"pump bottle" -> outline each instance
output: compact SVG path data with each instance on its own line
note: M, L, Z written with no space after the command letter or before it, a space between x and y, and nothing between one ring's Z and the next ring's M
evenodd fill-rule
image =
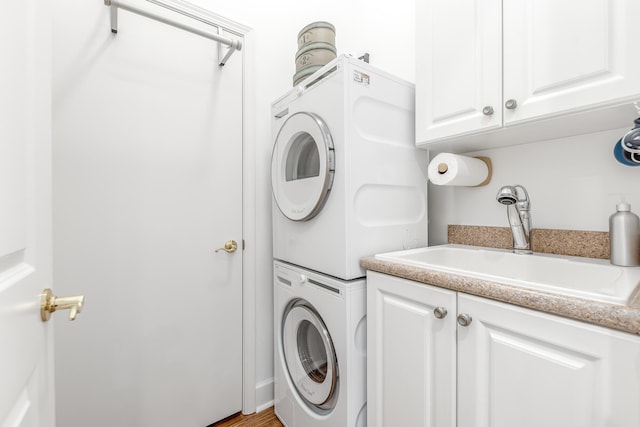
M610 216L609 221L610 247L610 262L615 265L622 266L640 266L640 221L639 217L630 211L630 204L621 201L616 207L616 213Z

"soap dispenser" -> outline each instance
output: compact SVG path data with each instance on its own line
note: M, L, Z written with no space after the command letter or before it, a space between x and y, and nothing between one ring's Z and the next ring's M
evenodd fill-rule
M616 213L610 216L609 221L610 247L610 262L615 265L622 266L640 266L640 218L630 211L630 204L621 201L616 207Z

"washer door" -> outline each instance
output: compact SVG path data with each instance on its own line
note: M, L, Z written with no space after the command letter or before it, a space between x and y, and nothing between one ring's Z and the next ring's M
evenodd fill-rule
M277 205L281 212L288 218L295 221L306 221L317 215L324 205L327 199L332 186L335 167L333 140L326 124L320 117L312 113L299 112L290 116L283 124L275 140L272 156L272 164L271 177L273 194Z
M307 301L300 299L295 299L287 305L282 319L282 341L285 366L291 380L298 394L315 413L323 414L332 410L337 403L338 385L338 373L337 358L331 338L326 326L315 309Z

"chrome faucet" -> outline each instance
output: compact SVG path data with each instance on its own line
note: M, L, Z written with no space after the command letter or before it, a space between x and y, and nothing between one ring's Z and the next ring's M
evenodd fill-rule
M521 185L515 185L513 186L503 186L499 191L495 199L500 203L507 206L507 216L512 231L513 239L513 252L520 254L532 254L530 239L531 222L530 211L530 202L528 194L525 188ZM524 197L520 197L523 193ZM518 189L522 190L520 193Z

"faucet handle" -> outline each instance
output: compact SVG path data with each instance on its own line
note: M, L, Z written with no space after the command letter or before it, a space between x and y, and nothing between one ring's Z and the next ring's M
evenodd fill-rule
M520 198L518 194L518 202L522 204L523 208L525 205L527 210L529 207L530 201L528 193L526 189L523 185L517 184L513 186L515 187L513 188L520 189L521 189L524 194L524 198Z

